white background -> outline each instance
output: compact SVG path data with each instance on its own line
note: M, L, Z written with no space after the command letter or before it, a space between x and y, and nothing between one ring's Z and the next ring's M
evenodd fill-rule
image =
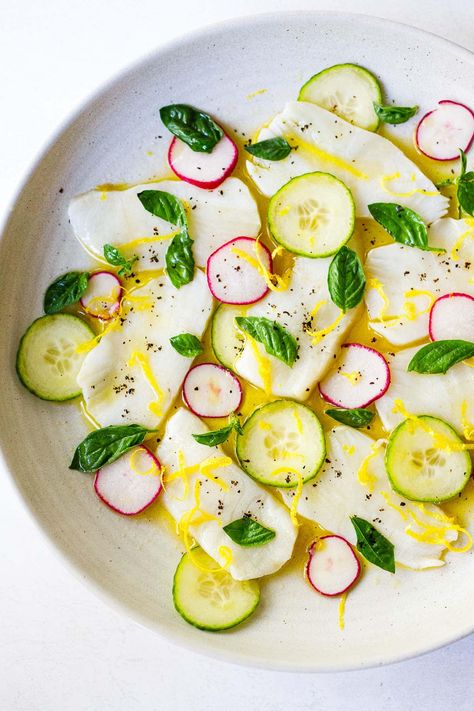
M6 473L0 470L0 711L182 711L240 711L347 710L422 711L470 711L474 705L474 636L425 657L387 668L331 675L308 675L277 673L229 666L179 649L109 609L66 570L28 516ZM129 64L170 39L208 23L239 15L286 9L320 9L343 10L378 15L412 24L442 35L474 50L474 5L472 0L317 0L302 2L279 0L239 0L214 2L189 0L0 0L0 219L6 215L7 206L35 156L53 131L92 91Z

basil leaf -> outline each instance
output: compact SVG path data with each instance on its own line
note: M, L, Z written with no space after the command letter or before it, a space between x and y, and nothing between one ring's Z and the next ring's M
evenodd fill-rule
M187 216L182 201L170 193L158 190L145 190L136 195L146 210L156 216L179 227L187 227Z
M172 346L180 355L193 358L198 355L203 351L203 347L200 341L195 335L188 333L184 333L174 336L169 339Z
M377 566L391 573L395 573L394 545L384 536L369 522L356 516L351 516L351 521L357 534L357 549L365 559Z
M166 252L165 258L168 276L175 287L179 289L182 286L192 281L194 274L195 263L192 251L193 240L190 239L187 232L184 228L180 233L174 236Z
M84 472L92 472L96 471L105 464L113 462L133 447L142 443L147 433L155 431L136 424L128 425L111 425L92 432L78 445L69 468Z
M428 246L428 235L426 226L421 217L414 211L410 209L394 203L374 203L367 206L373 218L393 237L395 241L407 246L416 247L426 251L431 251L444 252L445 250L434 248L433 249Z
M69 272L57 278L53 283L49 285L45 293L43 305L45 314L53 314L57 313L67 306L77 302L86 290L88 284L89 274L85 272Z
M188 105L182 104L174 104L160 108L160 115L161 119L170 132L188 145L193 151L210 153L222 137L223 133L222 129L217 125L209 115L203 112L199 111Z
M431 374L446 373L449 368L459 362L474 356L474 343L461 340L440 340L428 344L421 348L413 357L407 367L407 371L413 371L424 374Z
M345 425L355 428L359 428L366 427L372 420L375 414L369 410L362 408L356 408L352 409L329 409L324 412L337 421Z
M257 546L266 543L275 537L275 533L273 530L266 528L254 520L245 516L230 523L223 527L224 532L236 543L242 546Z
M460 150L461 160L461 173L457 182L457 199L459 204L463 211L472 216L474 216L474 171L470 171L466 173L467 160L464 151Z
M138 260L138 256L134 256L128 260L126 258L117 248L109 244L105 244L103 249L104 257L108 263L114 266L119 266L118 274L121 276L126 276L131 273L133 264Z
M240 329L246 332L257 341L263 344L267 352L279 359L291 367L296 360L299 347L294 337L290 334L277 322L264 317L236 317L236 322Z
M241 435L243 432L239 419L233 412L229 418L229 424L222 428L221 429L201 434L192 434L193 438L199 443L208 446L215 446L226 441L231 433L234 429Z
M229 424L221 429L200 434L192 434L193 438L199 443L208 446L212 447L221 444L227 440L234 428L233 424Z
M335 305L345 312L349 309L353 308L359 304L363 296L366 281L362 265L358 256L353 250L343 245L331 261L328 272L328 287L331 298Z
M375 113L382 122L394 125L404 123L416 114L418 110L418 106L409 107L389 106L381 105L375 102L373 102Z
M245 146L245 150L252 155L260 158L272 161L278 161L287 157L291 153L292 148L285 138L281 137L276 137Z

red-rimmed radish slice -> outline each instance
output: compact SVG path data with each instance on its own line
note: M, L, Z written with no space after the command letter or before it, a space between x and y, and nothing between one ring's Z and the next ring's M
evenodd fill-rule
M225 417L238 409L242 399L242 389L239 380L228 370L221 366L210 363L205 363L194 366L188 373L183 384L183 397L190 410L200 417Z
M441 100L437 108L429 112L422 117L416 129L415 137L416 145L423 154L430 158L440 161L447 161L459 158L459 149L468 150L474 138L474 114L472 110L463 104L449 100Z
M346 409L361 408L365 407L382 396L388 388L390 383L390 372L389 367L385 359L378 351L358 343L349 343L342 346L341 355L336 365L319 384L320 393L327 402Z
M236 305L251 304L263 298L268 291L268 287L262 272L261 264L270 273L272 269L272 258L269 250L255 239L247 237L238 237L223 245L211 254L207 262L207 279L209 288L214 297L224 303Z
M121 282L115 274L107 271L100 271L92 274L89 278L87 288L80 300L81 305L90 316L103 320L107 320L113 317L120 308L120 302L122 294L122 287Z
M185 143L176 137L172 140L168 152L168 162L173 172L183 180L199 187L210 189L217 187L231 174L237 162L238 156L238 150L236 145L225 133L210 153L194 151Z
M359 576L361 568L359 560L355 554L352 547L346 539L337 535L327 535L316 540L309 549L309 556L306 566L306 573L308 580L315 590L326 596L334 596L343 594L355 583Z
M134 448L112 463L105 466L97 471L94 482L94 489L101 500L115 511L124 515L131 515L138 514L150 505L157 497L162 489L161 474L161 465L154 455L144 446L140 445Z
M474 342L474 297L465 293L451 293L439 297L433 304L430 312L429 321L429 334L432 341L455 339L462 339L468 341Z

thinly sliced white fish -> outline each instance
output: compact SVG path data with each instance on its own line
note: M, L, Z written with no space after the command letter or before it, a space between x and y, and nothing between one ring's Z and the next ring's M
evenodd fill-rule
M159 190L171 193L184 202L189 222L189 233L194 242L193 251L197 266L205 266L208 257L215 249L234 237L243 235L253 237L260 231L260 220L257 206L247 186L239 179L230 177L216 189L206 190L178 180L165 180L138 185L125 190L93 190L74 197L69 206L69 217L75 235L88 252L98 259L103 259L103 246L108 243L120 248L126 255L139 255L138 269L155 269L165 266L164 256L177 226L154 216L145 209L137 197L137 193L146 190Z
M365 269L368 282L365 297L370 327L394 345L405 345L426 337L428 333L429 311L434 300L445 293L460 292L474 295L474 219L458 220L450 218L444 218L435 222L429 229L429 245L446 249L444 255L394 243L372 249L367 255Z
M322 108L310 103L293 101L287 103L283 111L275 116L268 126L262 129L257 137L259 141L282 135L296 148L286 159L272 162L255 158L247 161L248 172L261 192L270 197L290 179L308 172L321 171L331 173L343 181L350 189L354 197L357 217L370 217L367 205L376 202L394 202L409 207L419 213L426 222L430 223L447 213L449 201L439 193L431 181L389 140L375 133L356 127Z
M193 281L179 289L175 288L166 276L154 278L133 292L124 302L121 315L112 328L86 356L78 376L78 383L82 390L87 410L101 426L135 423L154 429L166 414L178 391L191 363L190 359L179 355L169 343L170 337L185 332L191 333L200 338L206 327L212 308L212 300L203 273L196 269Z
M323 376L334 361L345 336L360 312L358 306L343 315L331 300L327 284L327 275L331 258L312 259L299 257L295 261L289 288L280 292L269 292L267 296L247 310L246 316L263 317L276 321L295 337L299 345L298 358L292 367L266 352L263 345L247 337L243 350L233 365L236 372L255 385L274 395L294 398L298 400L305 400L314 386ZM335 323L341 317L336 326L318 341L311 333ZM313 317L312 312L323 302Z
M386 354L391 373L391 384L386 394L374 403L385 428L389 431L406 418L399 411L394 412L396 400L401 400L406 411L415 415L430 415L441 418L453 426L461 435L468 422L474 423L474 372L473 368L461 362L453 366L444 374L422 374L407 371L408 364L420 347L401 350L394 355Z
M358 472L363 462L373 451L374 440L351 428L340 425L327 434L327 454L326 463L316 478L304 485L298 504L298 513L305 517L318 523L321 527L344 537L352 544L356 544L356 534L349 517L355 515L368 521L395 545L395 561L416 570L444 565L440 557L445 548L441 545L418 541L405 532L408 527L416 533L423 533L426 528L416 523L410 512L429 527L440 527L442 523L428 514L442 515L440 508L426 503L422 508L391 490L385 469L383 446L367 464L372 483L370 488L358 481ZM285 501L290 506L295 491L281 490ZM457 532L451 530L445 535L448 541L456 540Z
M245 474L234 462L211 469L207 477L197 466L187 475L167 480L181 469L179 458L183 458L187 467L201 464L211 458L222 458L224 454L220 447L207 447L196 442L192 435L207 432L209 428L197 417L181 407L168 421L163 439L157 450L157 456L165 469L164 488L160 498L162 504L177 522L185 520L187 515L196 505L195 493L198 486L199 496L199 510L196 514L196 519L204 512L215 518L192 525L193 517L190 517L189 533L209 555L221 565L228 563L228 570L235 579L242 580L256 578L275 572L291 557L297 531L285 506ZM244 516L250 516L265 527L275 532L275 537L262 546L246 547L238 545L223 530L223 526ZM212 479L212 475L217 476L227 487ZM198 480L203 483L196 486Z

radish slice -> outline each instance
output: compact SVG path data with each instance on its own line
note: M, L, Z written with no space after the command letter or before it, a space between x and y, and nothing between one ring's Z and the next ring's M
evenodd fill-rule
M429 321L429 334L432 341L455 339L462 339L468 341L474 342L474 297L465 293L452 293L441 296L434 302L430 312Z
M190 410L200 417L225 417L238 409L242 399L242 390L240 382L229 370L212 363L203 363L192 368L188 373L183 384L183 397Z
M358 343L350 343L342 346L343 351L337 365L321 382L319 386L321 395L327 402L346 409L361 408L365 407L382 396L388 388L390 383L390 371L386 360L378 351Z
M122 286L118 277L113 273L106 271L94 272L89 278L87 288L81 298L80 302L85 311L91 316L103 320L107 320L112 318L120 308L120 302L122 294Z
M196 186L209 189L219 186L232 172L237 162L238 156L238 150L236 145L225 133L210 153L193 151L188 145L176 137L172 140L168 152L168 161L171 168L176 175L183 180Z
M311 585L320 593L326 596L334 596L344 594L356 581L360 574L361 568L359 560L347 540L337 535L328 535L320 538L313 543L309 550L309 557L306 567L306 575Z
M207 279L210 291L216 299L226 304L242 305L254 303L264 297L268 291L268 287L262 272L259 260L269 273L272 269L272 259L269 250L255 239L247 237L238 237L223 245L211 254L207 263Z
M120 458L97 471L94 482L94 489L101 500L115 511L124 515L131 515L138 514L150 505L158 496L162 488L160 463L145 446L141 445L132 449Z
M468 150L474 138L474 114L471 109L460 103L449 100L439 101L439 108L425 114L418 124L415 135L416 145L423 154L430 158L440 161L447 161L459 158L459 149Z

